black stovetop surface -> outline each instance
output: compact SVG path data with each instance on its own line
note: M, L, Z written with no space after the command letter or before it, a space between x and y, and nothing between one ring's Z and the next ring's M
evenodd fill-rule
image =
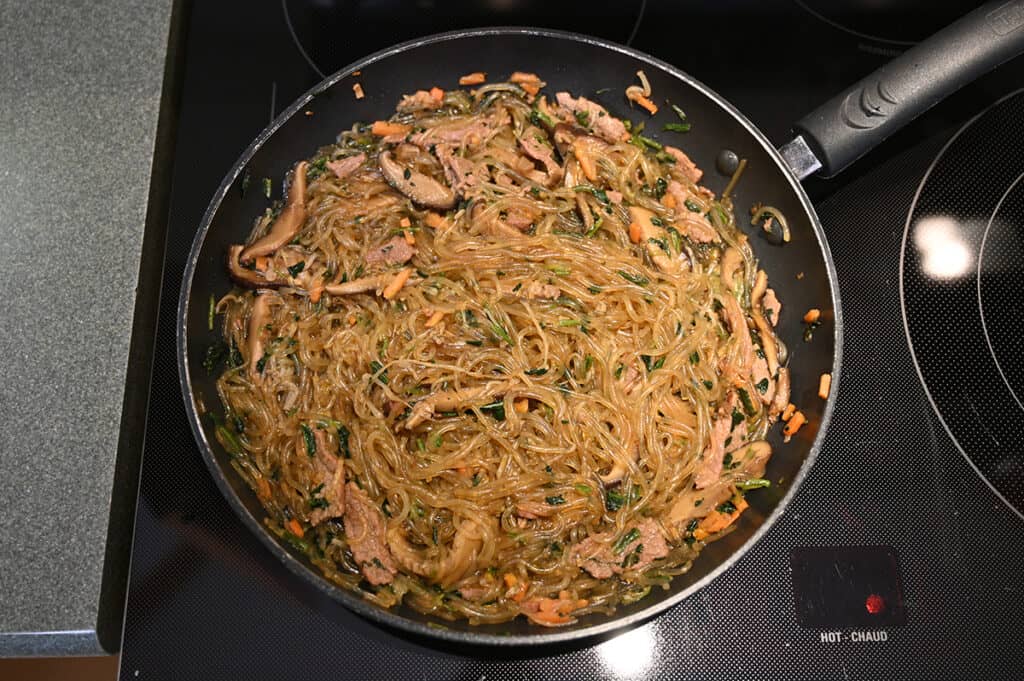
M530 679L563 678L1021 678L1019 633L1024 627L1024 521L1012 508L1024 479L1020 420L1015 390L1024 365L1012 342L1021 314L1019 276L1024 260L1024 124L1024 95L1007 97L1024 82L1024 59L1012 61L944 103L834 180L808 181L836 261L845 316L845 368L833 422L817 462L781 520L736 565L702 591L644 626L599 645L513 653L433 646L378 627L352 614L291 575L238 521L208 474L185 419L175 357L175 313L182 272L205 206L233 161L276 114L321 78L365 54L416 35L476 25L536 25L573 30L625 43L637 26L633 46L672 63L723 94L778 144L784 142L792 121L957 13L920 2L794 2L766 3L590 2L393 0L225 1L188 6L184 74L162 290L121 665L121 679L305 678ZM873 616L865 609L872 594L883 596L882 612ZM976 330L979 306L988 350ZM956 133L983 111L982 123Z

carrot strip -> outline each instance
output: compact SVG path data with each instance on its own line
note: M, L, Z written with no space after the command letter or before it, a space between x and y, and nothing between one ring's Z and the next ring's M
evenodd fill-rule
M521 399L513 401L514 410L518 413L526 413L529 408L529 401L526 397Z
M788 422L793 415L796 411L796 407L793 403L789 403L782 412L781 416L782 420Z
M403 135L411 131L411 126L380 120L373 122L371 129L371 134L378 136Z
M656 114L658 110L658 106L654 102L644 95L635 93L630 93L629 99L645 109L652 115Z
M271 497L271 488L265 477L259 477L257 480L258 491L257 495L260 500L265 501Z
M801 427L806 422L806 418L801 411L796 411L786 423L783 429L784 441L788 442L791 438Z
M446 219L439 214L431 211L427 213L424 220L425 224L432 228L440 228L446 225Z
M662 205L668 208L673 209L677 206L676 198L671 194L666 193L661 200Z
M411 222L409 218L408 217L404 217L400 219L399 225L404 228L407 228L411 226Z
M382 292L383 297L388 300L393 299L405 284L408 280L413 270L412 268L405 268L397 274Z
M266 271L269 267L269 258L265 256L258 256L255 260L255 269L261 271Z
M831 380L832 378L830 373L823 373L820 378L818 394L821 399L827 399L829 395L831 387Z
M460 85L478 85L484 83L486 79L486 73L482 72L474 72L460 77L459 82Z
M325 286L321 283L314 287L310 291L310 301L315 304L319 302L324 291Z
M803 321L808 324L811 324L816 322L820 319L821 313L820 309L816 308L811 308L804 314Z
M530 95L535 97L539 93L541 86L539 82L524 82L520 84L520 85L524 91L525 91Z
M355 83L352 87L356 100L363 99L365 96L364 92L360 83Z
M352 314L348 315L347 320L346 320L350 326L355 325L357 321L357 317L355 315Z
M294 535L300 538L304 537L304 531L301 525L297 519L291 518L287 523L287 527L290 532Z
M425 328L432 328L438 324L445 317L445 312L440 310L434 312L425 324Z
M629 226L629 234L631 242L637 244L641 243L642 237L642 229L638 222L632 222Z
M416 244L414 234L410 230L406 229L407 230L403 230L403 236L406 243L411 246Z
M731 500L736 510L728 513L724 513L717 510L713 511L700 521L693 533L695 539L702 541L712 534L722 531L731 525L749 506L749 505L742 496L737 495Z
M573 151L580 166L588 180L595 181L598 179L596 164L584 144L577 139L572 144Z
M444 90L438 87L434 86L429 91L432 98L439 104L443 103L444 95Z
M510 75L508 81L512 83L520 84L532 82L540 82L541 80L537 74L533 73L516 71Z

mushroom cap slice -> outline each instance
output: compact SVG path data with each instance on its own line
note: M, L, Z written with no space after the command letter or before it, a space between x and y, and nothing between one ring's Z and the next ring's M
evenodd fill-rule
M394 188L412 200L415 204L438 209L448 209L455 205L457 195L448 187L424 174L401 165L392 158L389 150L380 154L378 160L383 177Z
M301 228L306 218L305 204L307 161L302 161L296 165L293 175L293 180L288 192L287 204L265 235L247 247L240 253L239 260L246 263L256 257L271 254L291 241Z
M228 248L227 261L229 274L233 281L244 288L277 288L285 284L285 279L269 281L254 269L249 269L241 265L240 256L244 249L243 245L233 245Z

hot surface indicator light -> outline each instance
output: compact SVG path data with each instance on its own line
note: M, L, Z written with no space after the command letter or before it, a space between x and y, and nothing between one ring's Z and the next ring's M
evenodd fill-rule
M885 608L885 601L879 594L870 594L865 601L865 607L868 612L873 615L881 613Z

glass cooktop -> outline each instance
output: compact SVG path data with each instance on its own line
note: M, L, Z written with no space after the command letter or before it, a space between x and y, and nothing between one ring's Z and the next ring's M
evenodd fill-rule
M372 51L427 33L480 25L534 25L577 31L625 43L672 63L724 95L779 145L798 117L957 13L952 9L929 14L930 26L907 24L923 3L878 1L681 3L668 0L605 2L386 0L290 0L256 3L186 3L183 75L163 280L120 675L122 679L298 678L543 679L711 678L716 679L1019 678L1019 633L1024 627L1024 460L1022 456L1024 365L1016 342L1022 319L1020 276L1024 255L1024 94L1024 59L1012 61L942 104L835 179L806 182L829 239L839 276L846 325L843 376L833 422L818 460L780 521L733 567L697 594L643 626L603 642L514 651L442 645L381 628L345 610L290 574L239 522L214 484L191 437L179 388L175 355L175 312L182 271L207 202L238 155L274 117L323 76Z

